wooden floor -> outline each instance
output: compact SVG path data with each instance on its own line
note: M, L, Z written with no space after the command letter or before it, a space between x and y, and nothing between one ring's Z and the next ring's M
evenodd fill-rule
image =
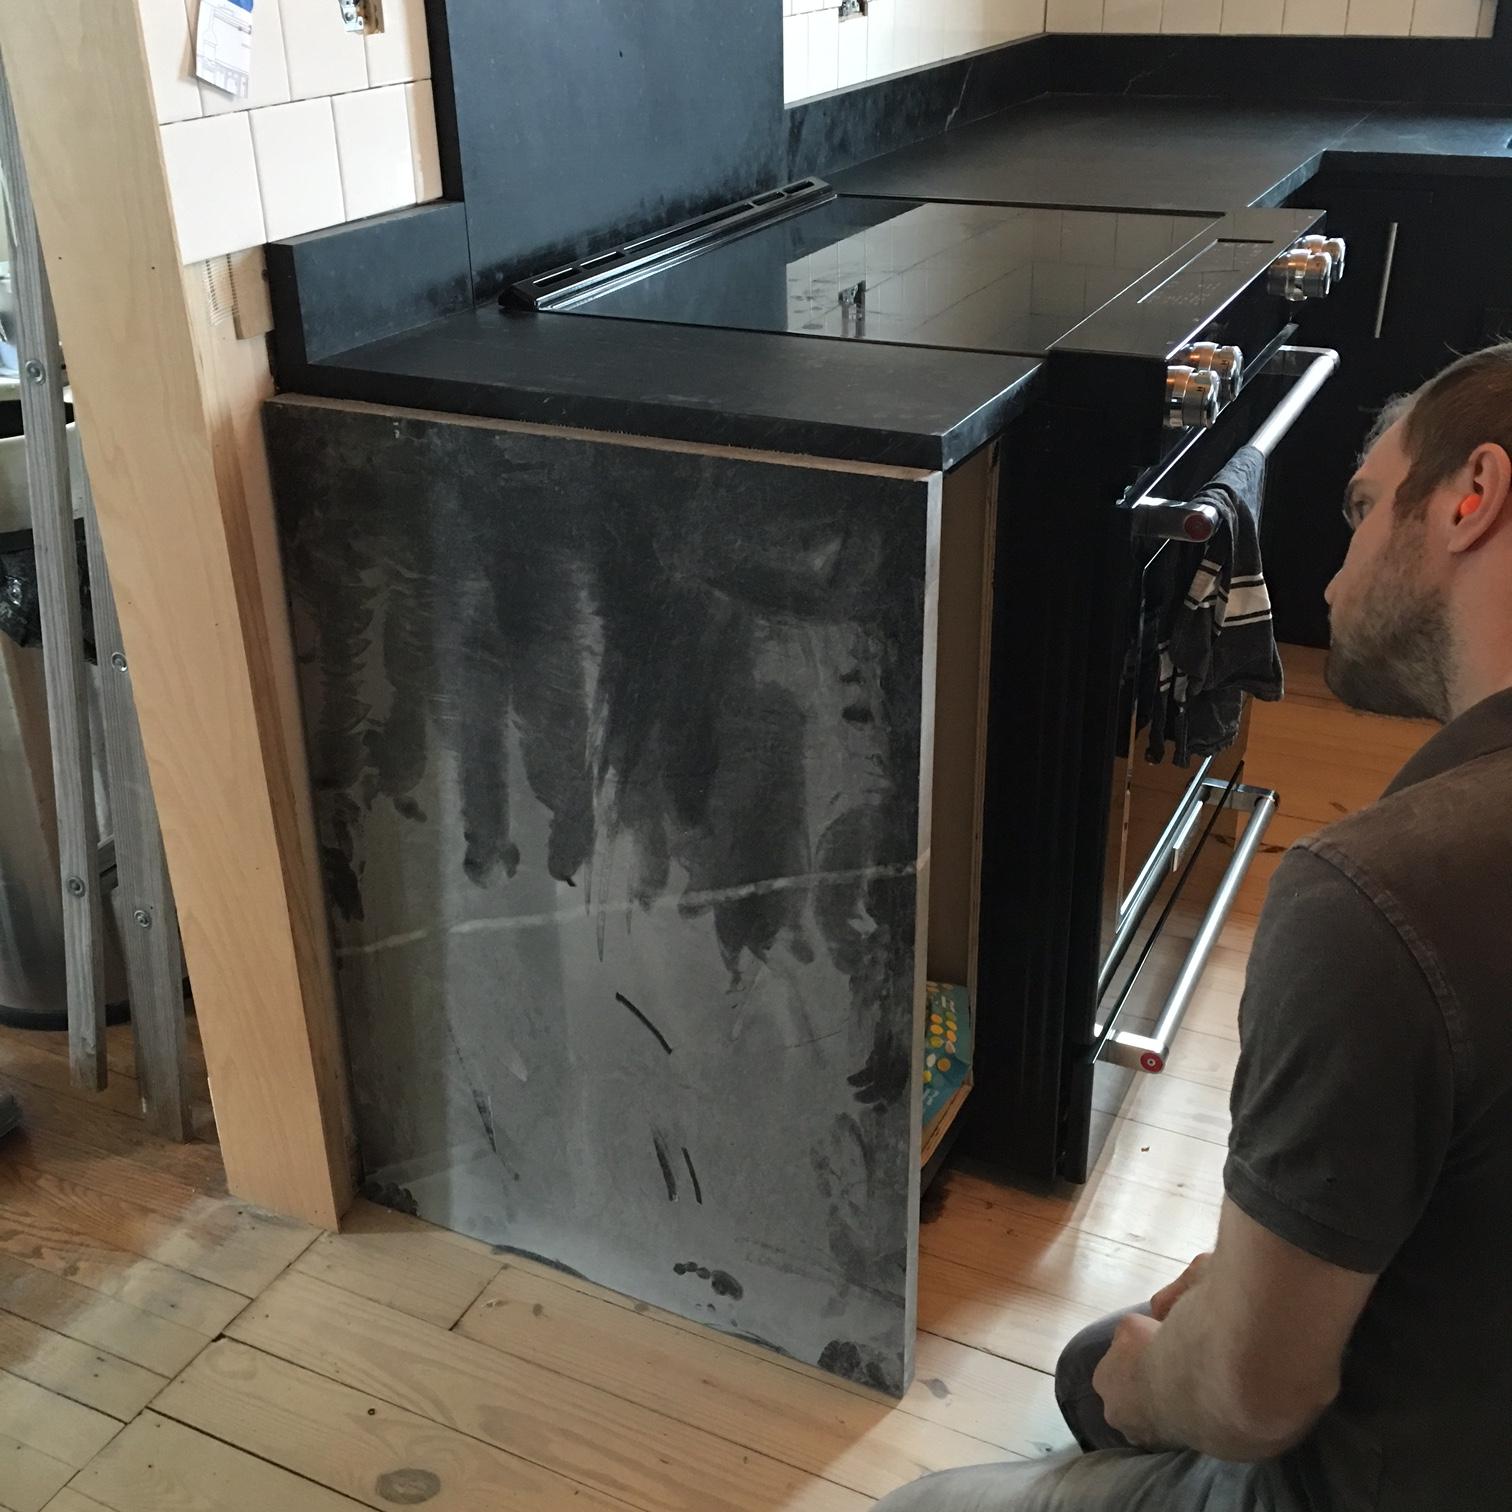
M427 1505L439 1512L549 1512L632 1507L648 1512L850 1512L925 1471L1065 1447L1048 1377L1061 1342L1082 1323L1151 1293L1212 1239L1218 1205L1239 992L1263 878L1228 929L1167 1073L1141 1084L1087 1187L1037 1195L953 1174L931 1201L923 1230L918 1383L898 1408L751 1348L385 1210L360 1205L339 1238L255 1212L229 1198L213 1143L175 1147L146 1136L136 1116L129 1038L112 1035L113 1088L98 1099L71 1090L61 1044L51 1037L0 1032L0 1087L21 1095L27 1131L0 1145L0 1508L7 1512L331 1512ZM1285 843L1373 798L1424 731L1347 714L1324 693L1313 654L1289 656L1293 693L1282 707L1258 710L1249 775L1284 794L1266 874Z

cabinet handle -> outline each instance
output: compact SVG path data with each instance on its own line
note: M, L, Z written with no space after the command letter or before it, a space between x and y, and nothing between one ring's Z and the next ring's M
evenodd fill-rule
M1400 223L1393 221L1388 224L1386 244L1374 326L1374 338L1379 341L1382 336L1387 310L1394 267L1394 259Z

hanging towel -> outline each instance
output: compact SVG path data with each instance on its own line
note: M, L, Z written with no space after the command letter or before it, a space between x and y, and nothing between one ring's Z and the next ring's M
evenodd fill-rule
M1259 541L1259 522L1265 484L1265 457L1248 446L1240 450L1193 502L1210 504L1217 510L1219 525L1209 542L1184 546L1176 580L1191 583L1184 599L1174 607L1161 648L1159 684L1152 711L1148 760L1163 761L1168 742L1178 765L1225 750L1237 738L1246 693L1267 701L1279 700L1283 692L1283 672L1275 639Z

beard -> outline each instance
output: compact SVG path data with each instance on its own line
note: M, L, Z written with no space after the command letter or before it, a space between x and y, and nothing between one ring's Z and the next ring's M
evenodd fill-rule
M1340 700L1361 711L1403 718L1429 718L1445 724L1450 716L1451 629L1443 591L1415 580L1413 568L1421 561L1421 532L1398 526L1388 547L1388 554L1370 588L1347 620L1332 619L1332 640L1325 671L1325 683Z

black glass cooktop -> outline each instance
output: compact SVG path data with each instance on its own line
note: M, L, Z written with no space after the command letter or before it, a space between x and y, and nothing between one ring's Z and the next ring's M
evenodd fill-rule
M564 313L868 341L1037 355L1214 221L1204 216L1142 212L1120 213L841 197L631 282L582 299Z

